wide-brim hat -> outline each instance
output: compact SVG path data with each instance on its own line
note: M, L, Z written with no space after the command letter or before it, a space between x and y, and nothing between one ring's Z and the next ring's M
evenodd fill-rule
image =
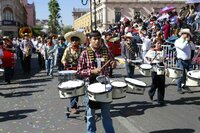
M67 33L64 35L64 38L69 42L71 42L71 37L78 37L80 40L80 44L84 44L86 41L86 37L82 32L76 31L72 31Z
M132 38L133 36L131 32L128 32L128 33L123 36L127 38Z
M191 35L193 34L189 31L191 30L187 28L183 29L181 29L179 33L179 35L182 35L184 33Z

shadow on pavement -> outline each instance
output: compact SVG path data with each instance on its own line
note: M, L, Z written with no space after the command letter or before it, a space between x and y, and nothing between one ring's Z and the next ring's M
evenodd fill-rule
M185 97L172 101L166 100L166 104L167 103L174 105L200 105L200 97Z
M192 129L167 129L169 130L164 130L156 131L148 132L151 133L193 133L196 131Z
M0 122L8 121L13 120L23 119L27 117L28 116L23 114L34 112L38 110L34 109L28 109L26 110L16 110L5 112L0 112Z
M34 91L25 91L17 92L5 93L7 94L3 93L0 93L0 96L4 96L6 98L21 97L24 96L29 96L33 94L34 93L38 92L42 92L45 90L38 90Z
M142 102L137 102L121 103L117 103L111 104L111 109L114 109L114 111L111 111L111 113L112 117L123 116L125 117L137 115L143 115L145 111L146 110L151 108L160 107L162 107L157 104L153 104L149 102L144 101Z
M26 88L24 89L28 88L26 89L33 88L37 88L41 86L46 86L48 84L43 84L39 85L29 85L21 86L9 87L11 86L7 87L3 88L4 89L0 88L0 90L8 90L18 89L22 89Z
M51 79L49 78L44 78L46 79L43 78L41 79L30 79L24 80L19 82L19 84L30 84L39 83L51 81Z

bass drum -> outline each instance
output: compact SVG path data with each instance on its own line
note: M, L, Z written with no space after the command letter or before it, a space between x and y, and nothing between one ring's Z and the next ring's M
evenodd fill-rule
M112 102L112 88L110 84L92 83L94 84L89 85L87 89L87 94L89 98L89 100L96 102L105 102L107 103Z
M113 81L112 83L111 81L112 91L112 98L114 99L118 99L125 98L126 97L127 85L125 82L119 81Z
M64 82L63 82L58 85L58 89L60 98L69 98L77 96L80 96L85 94L84 85L84 81L76 79L77 80L71 80Z
M188 71L187 73L186 82L186 86L195 86L193 87L198 86L200 86L200 70L194 70L192 71Z
M127 92L129 93L140 94L144 94L145 89L147 85L145 82L135 79L131 78L125 78L125 80L128 86Z

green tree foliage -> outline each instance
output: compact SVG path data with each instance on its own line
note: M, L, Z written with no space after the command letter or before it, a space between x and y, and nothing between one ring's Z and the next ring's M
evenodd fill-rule
M50 2L48 4L49 9L50 13L49 18L49 24L48 22L49 28L49 32L54 34L58 34L60 32L61 28L59 24L59 20L61 17L59 11L61 10L59 5L57 1L58 0L50 0Z
M72 26L64 26L63 28L63 32L64 34L68 32L73 31L73 30Z

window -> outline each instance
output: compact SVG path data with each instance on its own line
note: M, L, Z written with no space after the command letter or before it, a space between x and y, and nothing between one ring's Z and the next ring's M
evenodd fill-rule
M13 20L13 11L9 8L8 7L4 9L3 12L3 19L6 20Z
M115 22L119 22L121 18L121 9L119 8L115 8Z

